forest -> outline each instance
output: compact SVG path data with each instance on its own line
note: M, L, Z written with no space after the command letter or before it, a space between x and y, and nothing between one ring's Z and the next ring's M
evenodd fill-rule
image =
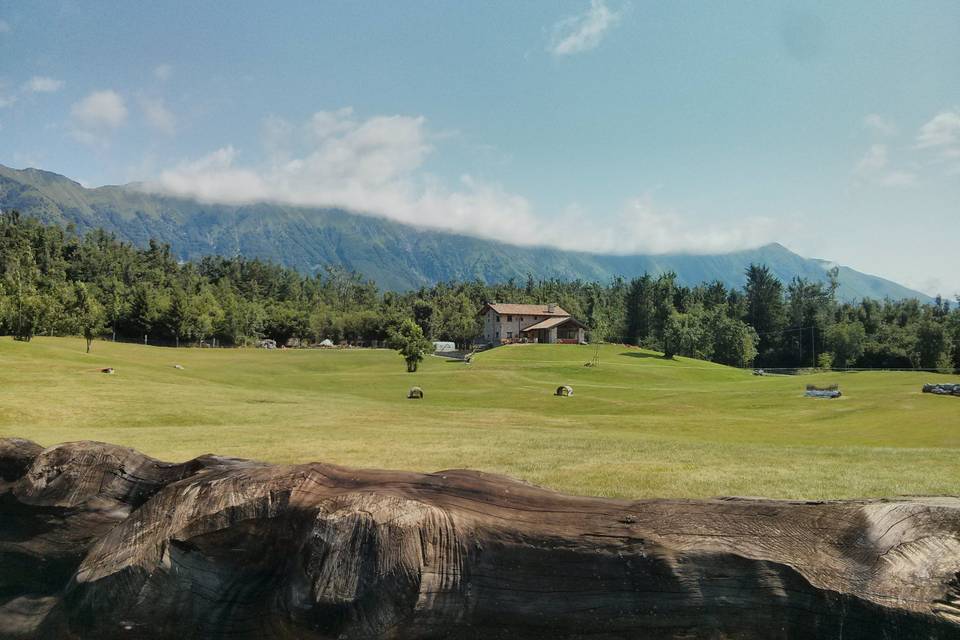
M451 341L469 349L480 335L478 312L484 302L557 303L589 326L589 341L638 345L672 355L683 355L741 367L787 368L915 368L949 371L960 369L960 305L938 297L931 305L913 299L838 301L835 270L822 283L797 277L784 284L764 265L752 264L745 270L742 288L730 288L717 281L682 287L673 273L649 274L629 280L615 277L608 283L533 279L487 284L481 281L449 282L405 292L384 291L355 272L329 267L309 275L268 262L241 257L208 256L196 261L178 261L168 245L151 240L146 247L133 246L100 229L81 235L71 228L45 224L12 211L0 214L0 334L26 341L37 335L78 335L86 337L88 347L99 338L166 346L253 346L266 337L288 345L311 345L327 338L338 344L379 347L408 319L416 323L428 339Z

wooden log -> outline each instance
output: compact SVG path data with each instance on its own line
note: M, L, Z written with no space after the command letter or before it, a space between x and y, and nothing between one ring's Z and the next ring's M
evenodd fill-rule
M207 456L182 464L163 463L126 448L91 442L68 443L44 450L26 441L0 440L0 637L193 638L845 638L958 638L960 629L960 499L949 497L815 502L744 499L626 501L564 495L496 475L460 470L426 473L353 469L320 463L281 466Z

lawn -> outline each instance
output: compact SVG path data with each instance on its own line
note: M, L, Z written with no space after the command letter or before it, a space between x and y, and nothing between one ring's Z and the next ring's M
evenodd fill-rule
M92 439L128 445L165 460L180 461L207 452L285 463L324 461L348 465L429 471L465 467L502 473L567 492L620 497L696 497L742 495L812 499L960 493L960 399L920 394L924 381L960 381L960 376L895 372L827 373L805 376L754 376L747 372L690 359L666 361L651 352L614 345L601 347L599 369L582 366L593 356L594 347L538 345L503 347L478 355L471 366L430 356L415 375L406 373L401 357L387 350L225 350L175 349L95 342L92 354L85 355L81 339L37 338L27 344L0 337L0 436L21 436L48 445L69 440ZM839 383L845 397L835 401L803 398L804 384ZM559 384L571 384L576 392L570 399L551 395ZM405 399L411 385L422 386L426 397L421 402ZM117 370L112 376L98 372L109 365Z

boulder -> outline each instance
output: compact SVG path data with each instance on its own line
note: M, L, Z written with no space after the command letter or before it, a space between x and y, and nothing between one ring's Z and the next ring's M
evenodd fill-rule
M931 393L937 395L949 395L960 396L960 384L950 383L938 383L934 384L924 384L921 390L925 393Z
M843 395L839 390L821 389L808 389L804 392L806 397L832 399L839 398Z
M123 447L93 442L70 443L46 449L25 441L0 440L0 637L153 638L420 638L817 638L872 639L960 637L960 499L949 497L813 502L731 498L707 500L617 500L565 495L500 476L460 469L429 474L350 468L318 463L284 466L206 456L181 464L163 463Z

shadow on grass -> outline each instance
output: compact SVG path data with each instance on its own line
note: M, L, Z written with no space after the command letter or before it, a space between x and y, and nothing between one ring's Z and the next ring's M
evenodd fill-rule
M637 352L624 352L619 354L619 355L643 359L653 359L664 360L665 358L661 355L647 353Z

